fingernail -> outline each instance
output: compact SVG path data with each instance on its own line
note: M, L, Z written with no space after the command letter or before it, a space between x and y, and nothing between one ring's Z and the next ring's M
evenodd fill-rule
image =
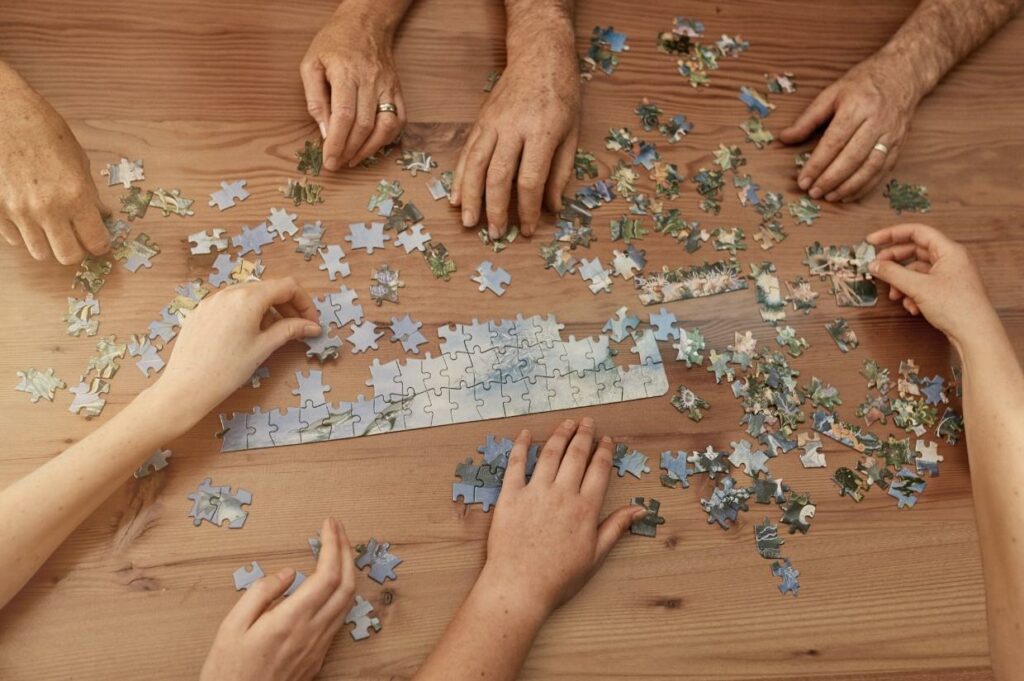
M318 336L321 332L321 327L317 324L311 323L305 324L304 331L307 336Z
M810 190L809 194L811 198L816 199L820 198L823 192L817 187L815 187Z
M809 185L810 185L811 181L809 177L805 177L799 180L798 185L801 190L806 190Z
M326 122L319 122L319 129L323 140L324 139L325 139L327 135L327 126Z
M581 426L591 427L595 424L594 423L593 419L589 417L584 417L581 421Z
M527 429L522 429L519 436L522 439L527 439L527 440L531 439L532 435L530 431Z
M325 167L332 171L338 169L339 160L336 154L328 157L324 163Z
M283 569L276 574L276 577L283 583L287 582L291 582L294 578L294 573L293 569L289 567Z
M575 423L572 419L568 419L563 422L563 427L567 428L571 428L574 427Z
M489 224L488 228L488 232L491 239L495 240L500 238L500 232L498 228L493 224Z
M831 192L824 197L827 202L831 202L835 201L838 195L834 192Z
M613 443L612 439L608 436L602 436L601 441L601 443L606 444L611 444Z
M332 529L337 533L341 532L340 531L340 527L338 522L336 518L332 517L329 519Z
M634 512L632 516L633 520L638 520L642 518L648 514L647 510L643 508L639 508L638 510Z
M869 265L869 271L873 273L877 273L879 268L879 263L876 261L872 261Z
M462 215L463 227L472 227L476 222L472 211L467 209L468 210L463 210Z

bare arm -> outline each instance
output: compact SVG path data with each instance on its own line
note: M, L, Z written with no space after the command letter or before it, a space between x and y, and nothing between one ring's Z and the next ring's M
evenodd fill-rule
M810 138L819 127L829 124L812 154L798 175L798 185L814 199L823 198L828 201L851 201L865 196L895 165L918 104L956 64L984 42L1018 10L1022 0L922 0L918 7L884 46L874 54L858 64L820 93L796 120L778 135L784 144L800 144Z
M0 596L0 608L16 594L67 536L86 518L157 448L188 430L248 378L266 356L289 340L320 332L309 295L290 278L268 282L235 286L210 297L188 316L179 335L173 353L161 378L106 424L35 471L0 492ZM263 317L276 305L292 316L272 323Z
M985 579L991 658L997 680L1014 679L1024 663L1024 648L1020 645L1024 622L1024 506L1021 499L1024 486L1020 462L1024 431L1024 373L1000 319L988 299L977 270L965 249L934 229L923 225L901 225L870 234L870 242L885 246L871 272L891 285L891 299L902 300L910 313L921 314L945 334L961 356L963 375L963 404L972 486Z
M417 674L416 679L461 680L515 680L536 635L552 611L572 598L597 570L611 549L644 510L629 506L620 507L602 522L598 520L610 477L613 443L607 436L601 439L594 452L594 422L585 417L578 426L569 420L557 427L541 452L529 483L524 481L530 433L522 430L513 448L488 539L488 557L480 577L435 648Z

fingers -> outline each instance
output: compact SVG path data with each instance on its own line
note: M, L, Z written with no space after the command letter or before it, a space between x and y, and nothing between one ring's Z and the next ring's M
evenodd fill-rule
M497 135L492 132L484 131L479 134L467 153L462 175L457 178L460 194L463 226L468 228L476 225L479 221L481 201L488 167L491 157L497 143Z
M43 229L49 244L50 249L59 263L66 265L76 264L84 258L85 254L77 241L73 227L69 222L55 219L44 223Z
M540 217L544 193L549 171L552 166L552 150L535 143L531 144L528 139L524 147L522 159L517 177L518 213L520 228L524 236L530 237L535 233Z
M528 451L532 441L532 436L529 430L524 429L518 434L509 458L502 487L503 491L518 490L525 486L526 463L528 455Z
M317 123L322 138L326 139L331 108L330 103L330 90L323 64L318 60L312 60L301 63L300 74L305 94L307 109L310 115Z
M873 146L878 140L877 133L868 123L864 123L856 131L834 161L830 164L816 181L813 186L818 188L827 201L834 201L841 197L835 190L860 169L872 154L880 155L878 151L873 151Z
M100 255L108 251L110 247L110 235L103 223L101 214L94 206L90 205L73 216L72 221L78 240L84 249L93 255Z
M341 167L342 155L352 126L356 117L358 89L356 84L347 78L343 79L339 76L332 77L328 72L331 94L331 107L327 127L327 135L323 146L324 167L331 171L336 171Z
M243 631L251 627L262 614L288 589L295 577L294 569L286 568L273 575L265 577L251 585L224 619L222 626L239 631Z
M545 199L549 212L558 213L561 209L563 192L571 178L579 136L578 130L574 129L567 139L563 141L556 151L551 166L545 191Z
M548 483L554 480L567 445L576 430L576 423L572 420L566 420L557 427L547 441L541 451L531 479L531 484L535 482Z
M555 478L555 484L564 485L573 490L579 489L588 465L593 448L594 422L590 417L584 417L580 422L575 434L569 444Z
M277 307L280 311L280 306L287 304L293 307L302 319L318 324L319 318L310 294L292 276L279 279L267 280L258 284L262 289L265 305Z
M366 142L373 130L376 122L377 114L376 107L378 103L377 92L366 87L359 87L358 93L355 119L350 129L339 163L348 165L353 160L356 153Z
M397 103L402 99L396 88L389 88L387 92L381 96L380 101L394 103L398 109L398 113L386 112L381 112L376 115L375 123L372 131L365 143L355 152L348 165L353 167L384 146L392 142L398 137L406 122L404 106Z
M0 218L0 234L8 244L15 247L22 244L20 233L14 223L4 218Z
M892 244L898 244L908 242L912 242L918 246L930 250L934 247L940 247L954 244L951 240L935 228L921 223L904 223L877 230L866 237L868 242L877 247Z
M356 569L351 545L343 526L333 518L329 520L334 524L337 530L341 561L341 579L336 589L317 613L314 619L314 624L325 628L341 621L343 615L351 608L356 577Z
M873 261L869 268L873 276L897 288L907 296L916 297L920 295L927 283L927 275L914 271L894 262L886 260L882 261Z
M261 338L264 356L268 356L282 346L291 341L319 335L322 330L319 325L300 318L283 318L273 323L261 333Z
M778 137L786 145L799 143L808 138L814 131L825 123L835 110L835 90L831 86L821 92L801 114L792 125L782 131Z
M889 174L896 163L898 157L899 151L898 147L893 147L882 161L881 165L873 175L868 174L871 169L877 166L878 162L872 159L871 168L865 169L865 175L863 184L860 189L854 192L843 200L847 202L859 200L872 191L880 182L883 178ZM871 156L877 155L882 155L877 152Z
M343 553L340 527L335 519L329 518L323 521L320 535L321 539L321 548L315 571L287 600L278 607L296 616L307 614L309 620L324 606L341 585L343 572L343 563L352 563L351 550Z
M38 223L25 217L21 217L17 222L18 228L22 239L31 256L38 261L46 260L49 256L51 251L46 234Z
M474 127L471 131L467 140L460 152L453 176L452 190L450 196L450 205L457 206L461 206L461 179L463 176L469 150L472 149L480 133L478 128Z
M880 177L885 168L887 161L886 155L874 149L874 143L872 143L867 155L862 164L857 169L825 198L830 201L841 200L845 201L856 200L875 184L874 180Z
M595 563L600 564L614 546L628 530L632 523L647 513L645 509L630 505L626 505L616 510L603 521L598 527L595 558Z
M611 439L605 435L601 440L588 466L581 485L581 494L599 510L606 493L610 478L612 467L612 460L614 445Z
M497 145L487 170L485 203L489 234L493 240L504 236L508 228L508 212L511 199L511 190L513 181L516 176L522 151L522 141L517 138L506 138Z
M839 113L833 118L825 132L798 176L798 184L801 190L807 191L811 198L817 199L824 195L817 183L821 175L840 153L864 122L864 118L852 118Z

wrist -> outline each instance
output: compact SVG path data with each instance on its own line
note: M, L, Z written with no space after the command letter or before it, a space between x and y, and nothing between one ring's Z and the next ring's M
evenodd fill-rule
M396 31L410 0L343 0L339 5L332 18L336 20L341 19L357 26L360 33L369 34L377 38L390 41Z
M577 61L573 15L573 3L560 0L505 0L507 20L506 43L507 60L510 64L519 59L537 61L537 54L543 54L546 60L565 60L575 68Z
M959 356L962 364L967 364L970 358L976 357L982 354L989 354L1002 343L1010 344L1005 329L994 308L989 305L985 305L985 309L976 310L977 315L965 320L970 322L960 328L951 330L945 335Z
M922 59L915 57L916 51L909 46L903 45L901 41L894 38L869 59L874 61L880 71L888 76L890 81L896 85L891 95L903 100L906 106L915 107L935 86L941 76L933 76L928 69L922 66Z
M488 612L499 612L508 617L510 624L539 629L554 610L556 606L541 594L531 593L529 589L521 588L509 576L494 569L490 562L485 564L467 600L486 607Z
M156 383L143 390L132 402L130 407L139 411L143 418L153 423L152 427L159 435L161 442L168 442L188 432L209 412L197 404L195 391L185 392L176 390L171 383L158 379Z

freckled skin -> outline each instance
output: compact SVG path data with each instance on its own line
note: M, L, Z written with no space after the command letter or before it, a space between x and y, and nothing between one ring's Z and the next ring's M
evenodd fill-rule
M5 94L0 100L0 120L8 121L0 127L0 237L12 246L27 248L31 256L39 260L55 258L63 264L78 264L87 253L100 254L109 250L109 237L101 219L110 212L102 203L91 177L89 160L62 118L52 107L7 65L0 61L0 90Z

